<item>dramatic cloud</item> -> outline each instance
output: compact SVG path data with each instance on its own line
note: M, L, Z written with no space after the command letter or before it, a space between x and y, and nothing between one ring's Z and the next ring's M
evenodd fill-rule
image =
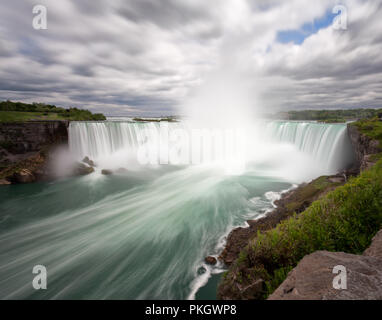
M192 94L193 89L203 85L210 75L225 72L225 77L231 71L241 74L246 87L253 95L253 108L275 110L300 108L381 107L382 39L382 5L380 1L346 0L341 2L347 9L348 22L346 30L335 30L332 23L334 16L332 9L338 2L334 0L311 1L297 0L209 0L118 0L112 1L90 0L21 0L15 1L5 0L0 11L0 98L30 102L39 101L66 106L79 106L107 114L154 115L167 115L176 112L176 107ZM45 5L48 11L48 30L35 30L32 26L32 8L37 4Z

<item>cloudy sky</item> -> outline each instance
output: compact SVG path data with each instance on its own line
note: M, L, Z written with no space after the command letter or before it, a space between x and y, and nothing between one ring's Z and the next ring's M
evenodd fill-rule
M56 104L62 106L75 106L103 112L108 115L166 115L174 113L177 107L192 96L194 92L220 76L235 79L235 84L249 91L254 108L268 110L279 110L309 108L381 107L382 97L382 0L307 1L301 0L85 0L1 0L0 19L0 100L36 101ZM41 4L47 7L47 30L35 30L32 26L33 6ZM347 30L333 28L333 8L340 3L347 8Z

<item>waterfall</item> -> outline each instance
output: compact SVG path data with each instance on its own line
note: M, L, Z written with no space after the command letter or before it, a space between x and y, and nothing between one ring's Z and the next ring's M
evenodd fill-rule
M312 122L271 121L266 125L266 135L277 142L293 144L299 151L312 156L314 160L331 173L337 172L350 166L354 163L354 155L350 140L348 136L347 128L346 124L328 124Z
M275 158L275 153L268 150L279 149L278 157L282 157L284 161L295 161L278 146L289 145L294 147L294 153L300 153L309 157L308 161L311 166L320 168L319 174L331 174L347 167L353 162L353 155L345 124L328 124L309 122L271 121L258 123L246 133L246 140L245 148L250 151L257 150L256 154L249 152L246 156L246 163L257 159L260 155L265 158L268 153ZM138 148L143 145L149 145L152 150L156 150L158 143L163 142L164 136L162 129L165 127L169 135L180 130L191 131L186 122L171 123L119 121L107 121L105 122L71 122L69 128L69 144L71 153L79 159L88 156L103 163L103 165L116 167L126 165L125 160L129 159L130 163L136 157ZM240 152L230 152L236 155ZM160 152L156 152L158 157ZM180 144L177 142L172 145Z

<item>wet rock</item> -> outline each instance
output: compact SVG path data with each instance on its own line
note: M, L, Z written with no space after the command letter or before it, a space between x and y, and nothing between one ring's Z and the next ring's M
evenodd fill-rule
M109 175L113 174L113 171L108 169L104 169L100 172L104 175Z
M86 156L82 161L82 162L87 164L92 167L95 167L96 166L93 160L90 160L88 156Z
M205 259L205 261L207 264L214 265L217 263L217 259L215 257L211 256L207 256Z
M78 162L74 166L72 173L75 176L80 176L87 175L93 172L94 172L94 168Z
M120 174L124 174L128 172L129 171L125 168L118 168L116 171L116 173Z

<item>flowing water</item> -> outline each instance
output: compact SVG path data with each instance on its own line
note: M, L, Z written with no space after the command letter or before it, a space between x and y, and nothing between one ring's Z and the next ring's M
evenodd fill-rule
M224 268L220 265L213 267L203 264L206 255L218 255L224 244L224 238L233 227L245 224L246 220L261 216L273 208L273 201L285 190L302 181L306 181L322 174L334 173L350 164L352 157L345 124L322 124L303 122L267 122L255 133L251 131L246 140L245 168L238 174L228 174L224 162L203 162L197 165L175 164L162 165L150 164L141 166L135 154L142 145L153 147L148 140L162 141L159 123L134 123L127 121L108 121L104 122L71 122L69 130L70 149L66 155L78 159L88 156L97 163L96 172L85 177L63 178L55 182L24 185L1 186L0 195L0 298L59 299L185 299L198 297L198 290L205 285L212 274L221 272ZM32 286L34 265L44 265L48 272L47 290L34 290ZM203 298L215 298L216 280L208 282ZM100 171L104 168L115 170L121 167L128 168L127 172L122 171L109 176L102 175ZM168 123L169 132L186 127L184 123Z

